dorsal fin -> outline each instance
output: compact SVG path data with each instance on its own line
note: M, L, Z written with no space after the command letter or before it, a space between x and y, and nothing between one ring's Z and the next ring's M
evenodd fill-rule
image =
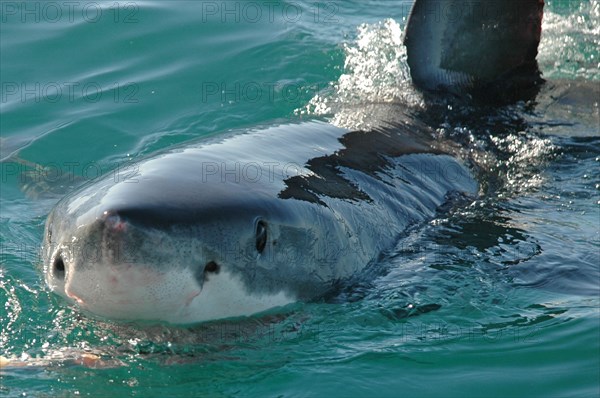
M419 88L430 91L447 91L458 94L468 93L491 86L514 90L515 84L504 85L504 81L515 78L520 86L524 83L537 84L541 81L536 61L537 49L540 39L544 0L490 0L468 1L446 0L416 0L412 8L405 32L404 42L407 48L408 62L414 84Z

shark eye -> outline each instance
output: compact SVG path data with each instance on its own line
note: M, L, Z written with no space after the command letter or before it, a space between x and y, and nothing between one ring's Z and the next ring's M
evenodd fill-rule
M266 245L267 241L267 231L266 224L263 220L257 222L256 229L256 250L260 253L262 253Z

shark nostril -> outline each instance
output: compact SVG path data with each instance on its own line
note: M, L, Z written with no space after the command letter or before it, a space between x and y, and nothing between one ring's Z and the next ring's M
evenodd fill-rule
M54 277L59 280L64 280L65 276L65 265L63 259L61 255L57 255L54 261L52 271Z
M204 269L204 273L208 274L209 273L218 273L219 271L219 267L217 263L213 261L211 261L206 264Z

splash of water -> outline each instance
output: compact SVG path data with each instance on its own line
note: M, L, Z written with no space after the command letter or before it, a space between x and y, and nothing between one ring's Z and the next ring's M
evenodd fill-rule
M599 53L600 43L600 0L591 0L589 1L581 1L578 5L576 2L554 1L548 2L544 16L542 28L542 37L539 48L538 61L546 78L583 78L589 80L600 80L600 57Z
M331 82L331 88L314 96L305 107L296 110L296 114L307 115L331 116L333 124L345 128L356 129L373 127L383 120L388 120L387 114L397 111L399 105L405 107L417 107L423 104L422 96L412 87L409 68L406 59L406 48L402 45L403 29L394 19L388 19L374 24L363 24L358 27L357 39L353 42L344 44L345 59L344 72L336 82Z

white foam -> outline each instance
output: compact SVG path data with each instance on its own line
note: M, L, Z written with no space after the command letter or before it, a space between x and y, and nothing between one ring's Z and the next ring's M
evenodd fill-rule
M354 42L344 45L345 59L344 72L337 81L331 83L332 90L318 94L303 108L295 110L297 114L320 115L332 115L331 122L337 126L352 129L368 128L386 119L379 113L389 111L384 104L396 105L390 112L397 112L397 103L401 103L403 107L418 106L422 105L422 97L412 86L409 69L406 59L406 49L402 42L403 31L400 25L391 18L375 24L363 24L358 27L358 37Z
M545 5L542 29L542 35L537 58L541 68L546 78L583 78L587 80L600 80L600 60L598 54L598 46L600 42L600 0L583 1L578 4L574 2L558 2L552 7ZM573 9L576 5L578 10Z

